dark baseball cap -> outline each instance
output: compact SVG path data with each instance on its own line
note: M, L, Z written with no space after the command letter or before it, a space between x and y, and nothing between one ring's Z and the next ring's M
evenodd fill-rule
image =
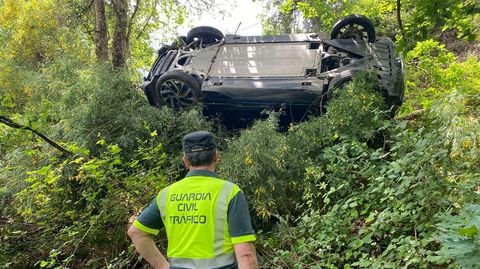
M188 134L184 136L182 140L183 144L183 149L185 153L191 153L205 151L212 150L216 148L216 144L214 139L213 134L207 131L196 131L198 132L193 132Z

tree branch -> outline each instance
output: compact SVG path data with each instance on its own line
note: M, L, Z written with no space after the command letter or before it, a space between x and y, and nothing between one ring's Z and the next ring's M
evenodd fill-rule
M94 1L95 0L90 0L89 4L83 8L81 12L82 14L86 12L86 11L90 9Z
M406 115L402 115L402 116L396 118L396 120L400 121L407 120L412 120L419 117L423 114L425 110L423 109L418 109L420 110L416 110Z
M130 18L129 25L128 23L127 38L129 41L131 33L132 32L133 22L139 8L140 2L140 0L138 0L135 2L134 9Z
M193 3L189 0L187 0L186 3L187 8L188 8L194 12L199 13L197 12L201 12L204 8L205 9L209 6L214 6L216 5L216 1L197 0L193 1Z
M154 14L156 7L158 3L158 0L155 0L153 4L153 8L152 8L150 13L145 23L139 32L136 36L135 40L138 40L143 34L150 21Z
M397 21L400 31L402 37L405 41L406 43L406 38L405 34L401 17L401 0L397 0L397 4L396 13Z
M28 126L24 126L14 122L14 121L4 116L0 116L0 123L1 123L15 129L23 129L28 130L32 132L57 149L62 152L69 155L73 155L73 153L69 151L55 142L50 139L46 136L38 131Z

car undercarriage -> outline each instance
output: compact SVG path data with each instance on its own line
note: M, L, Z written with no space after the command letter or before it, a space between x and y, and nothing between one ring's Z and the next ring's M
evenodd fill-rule
M390 114L394 115L402 103L405 86L403 61L395 51L395 44L388 38L376 38L373 24L366 18L360 15L351 15L340 21L334 26L330 37L324 33L314 33L268 36L252 36L224 35L213 27L204 26L193 28L186 37L179 37L180 44L162 48L156 61L141 87L144 91L150 104L158 107L167 106L178 109L200 103L204 105L204 112L208 115L219 115L224 119L234 122L247 122L262 116L262 112L269 109L285 111L287 122L296 122L304 120L310 115L316 115L323 112L331 91L342 86L351 81L356 74L364 72L374 72L383 91L385 101L390 108Z

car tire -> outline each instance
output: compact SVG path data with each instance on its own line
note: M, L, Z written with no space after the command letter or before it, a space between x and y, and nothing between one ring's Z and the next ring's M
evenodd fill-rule
M322 105L327 104L330 99L334 98L335 92L335 90L343 88L345 86L351 82L355 73L350 70L347 70L342 72L336 76L329 82L327 90L324 92L322 100Z
M347 70L342 72L333 78L330 82L328 86L328 91L330 92L334 90L336 88L340 88L344 86L347 83L351 82L353 77L355 73L350 70Z
M156 84L155 93L157 100L158 107L167 106L176 109L190 107L200 102L201 100L201 91L199 82L190 75L180 70L171 70L164 73L159 79Z
M367 37L362 36L361 40L362 39L371 43L375 42L376 38L375 28L371 20L370 20L364 16L357 14L352 14L336 22L332 29L331 35L331 39L347 39L352 38L359 39L358 35L352 35L351 33L345 32L348 30L347 27L353 27L353 25L357 25L363 27L356 31L362 30L362 34L367 34Z
M219 30L213 27L207 26L199 26L191 29L187 34L186 39L187 43L189 43L193 42L195 38L201 39L203 45L211 45L219 43L224 37L223 33Z

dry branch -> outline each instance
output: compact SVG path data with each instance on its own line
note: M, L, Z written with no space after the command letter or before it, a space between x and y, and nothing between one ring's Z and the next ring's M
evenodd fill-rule
M140 2L140 0L137 0L134 6L134 9L130 17L130 18L127 28L128 26L127 33L127 37L130 41L130 38L134 22L135 17L139 8Z
M28 126L21 125L8 118L4 116L0 116L0 123L1 123L15 129L23 129L31 131L33 133L41 138L55 148L64 153L69 155L73 155L73 153L69 151L43 134L36 130Z
M406 115L401 116L396 118L396 120L402 121L405 120L411 120L415 119L419 117L423 114L425 110L423 109L418 109L420 110L416 110Z
M153 17L156 10L155 10L158 4L158 0L155 0L152 6L151 11L144 24L141 28L141 29L136 36L135 40L139 39L143 34L147 27L152 17Z
M401 0L397 0L396 14L398 26L399 26L400 32L402 36L402 38L406 41L405 37L406 38L404 29L401 17Z

